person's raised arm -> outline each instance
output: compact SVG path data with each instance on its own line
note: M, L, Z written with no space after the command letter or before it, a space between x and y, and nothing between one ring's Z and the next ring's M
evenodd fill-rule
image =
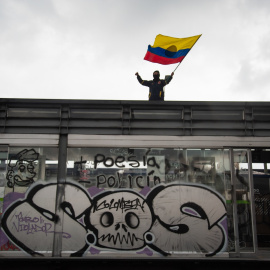
M147 85L149 84L148 81L146 81L142 80L142 79L137 71L135 74L136 75L139 82L141 84L145 86L149 86Z
M165 76L168 78L165 79L165 83L168 84L169 84L173 77L174 73L173 71L171 74L171 76Z

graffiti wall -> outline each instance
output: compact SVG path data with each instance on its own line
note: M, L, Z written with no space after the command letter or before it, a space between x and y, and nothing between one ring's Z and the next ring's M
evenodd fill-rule
M177 157L168 159L169 154L146 150L140 154L128 151L121 152L109 149L105 149L102 154L91 149L89 156L80 154L70 154L68 163L73 164L67 168L67 179L65 184L59 184L54 180L34 179L42 166L46 171L46 166L41 164L39 154L35 149L26 149L27 151L19 152L13 162L7 162L6 190L3 201L3 212L1 220L1 250L5 247L22 251L29 255L36 256L52 256L53 250L60 247L63 255L70 256L101 256L105 254L127 254L127 256L172 256L184 254L202 254L206 256L214 256L219 253L226 252L227 246L227 212L224 197L216 188L207 184L206 180L213 184L216 172L211 166L215 166L212 159L202 159L201 163L197 156L192 169L178 152L169 151ZM15 176L24 172L19 166L26 168L31 174L25 178ZM200 182L193 181L198 175ZM28 187L22 186L22 181ZM60 238L60 244L55 240Z

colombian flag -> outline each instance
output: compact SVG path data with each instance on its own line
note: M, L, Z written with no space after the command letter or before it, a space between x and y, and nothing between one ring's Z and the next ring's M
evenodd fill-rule
M185 38L177 38L161 35L160 34L156 36L155 41L153 46L148 45L148 50L144 58L144 60L165 65L177 63L181 62L191 49L200 37L201 35L194 36Z

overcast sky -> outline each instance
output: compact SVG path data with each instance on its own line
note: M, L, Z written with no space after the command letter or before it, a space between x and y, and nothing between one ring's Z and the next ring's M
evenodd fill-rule
M270 101L270 0L132 0L0 0L0 98L43 98L70 99L147 100L148 88L140 85L137 80L135 74L137 70L143 79L150 80L154 70L159 70L162 78L171 73L178 65L161 65L143 60L149 44L153 45L156 35L160 34L180 38L203 34L176 71L173 79L165 89L165 101Z

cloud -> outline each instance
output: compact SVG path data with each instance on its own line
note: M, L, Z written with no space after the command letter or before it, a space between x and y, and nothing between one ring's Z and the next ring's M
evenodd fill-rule
M163 1L132 1L120 0L116 1L106 0L100 1L74 0L1 0L0 5L0 53L1 61L0 66L2 97L116 99L147 100L148 90L139 85L134 74L138 70L144 79L151 79L153 70L159 69L162 77L169 74L175 69L176 65L164 66L142 60L149 44L153 45L156 34L161 34L177 37L185 37L199 34L203 34L197 43L177 70L171 84L166 87L166 100L242 100L244 94L247 99L263 98L263 93L269 86L267 75L269 71L269 22L270 1L260 1L260 5L251 0L235 1L196 0L186 1L179 0Z

